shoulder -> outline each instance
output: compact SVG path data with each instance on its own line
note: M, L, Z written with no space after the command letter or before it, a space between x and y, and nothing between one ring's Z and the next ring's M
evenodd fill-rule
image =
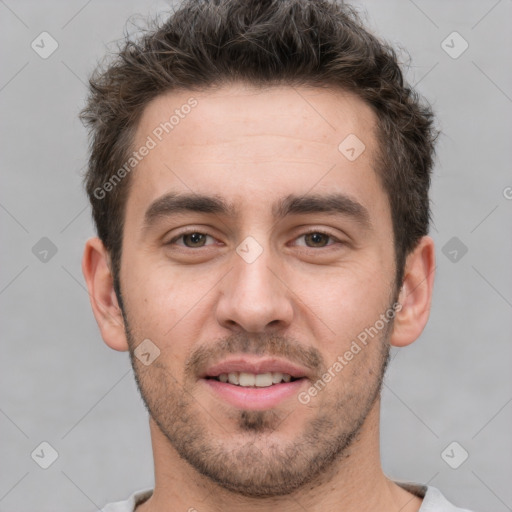
M152 489L148 489L139 491L133 493L127 500L115 502L105 505L101 510L101 512L134 512L136 507L141 504L145 501L152 495L153 491Z
M434 487L428 486L424 496L422 505L419 512L472 512L467 509L457 507L449 502L438 489Z
M396 481L394 482L411 493L423 499L422 504L418 512L473 512L469 510L457 507L448 501L438 489L434 487L407 482L400 482Z

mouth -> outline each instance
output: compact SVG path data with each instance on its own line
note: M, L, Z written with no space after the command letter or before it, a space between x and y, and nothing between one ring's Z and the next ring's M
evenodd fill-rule
M294 377L289 374L280 372L269 372L257 374L242 372L232 372L228 373L222 373L217 376L207 377L205 378L215 380L219 382L226 383L241 387L254 388L264 388L277 385L283 383L293 382L302 378L300 377Z
M307 385L308 379L305 370L287 361L273 359L257 360L250 360L246 358L241 358L223 362L211 367L201 375L201 380L214 395L218 399L240 409L257 410L266 410L277 406L286 400L289 400L296 396L301 388Z

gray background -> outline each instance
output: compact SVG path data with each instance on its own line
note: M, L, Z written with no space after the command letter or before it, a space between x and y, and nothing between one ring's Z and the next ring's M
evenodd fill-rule
M103 344L91 312L80 265L84 242L93 232L88 205L80 184L87 151L86 132L76 117L84 101L86 79L108 43L122 36L126 19L132 14L154 14L169 6L163 1L28 1L0 0L2 62L0 80L2 186L0 190L1 253L0 296L2 319L0 422L0 511L93 511L107 502L126 498L132 491L153 485L152 455L146 414L132 378L127 354L112 351ZM511 151L512 75L510 65L512 0L440 1L369 1L356 3L367 12L369 26L390 41L408 49L413 61L406 78L433 102L442 130L432 191L434 222L432 234L437 244L437 273L431 319L421 338L410 347L395 352L383 393L382 452L384 469L390 477L437 485L453 502L482 511L512 511L512 376L510 371L512 318L512 198ZM48 31L60 46L51 56L43 60L30 46L42 31ZM42 469L30 455L45 440L60 455L48 469ZM470 45L457 59L445 53L448 45L452 54L462 48L462 39L442 41L456 30ZM57 248L56 254L42 252L48 244L39 240L47 236ZM464 449L470 456L457 470L447 465L461 462ZM40 464L51 455L38 449ZM460 444L447 450L444 458L440 455L453 440Z

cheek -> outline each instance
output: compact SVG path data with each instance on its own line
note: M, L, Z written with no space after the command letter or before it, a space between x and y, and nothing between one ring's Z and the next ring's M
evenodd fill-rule
M146 262L131 259L123 262L124 266L122 270L122 286L123 300L130 323L130 327L138 333L150 338L165 329L163 319L176 316L172 307L176 305L176 294L170 282L150 265Z
M344 330L352 325L362 325L369 321L373 322L388 305L390 293L390 278L375 261L361 261L349 262L336 268L320 268L312 273L302 273L298 271L288 274L288 280L292 284L291 288L298 298L339 335L343 334Z
M332 369L336 376L334 388L340 387L346 389L352 388L350 382L356 383L361 381L364 367L376 372L381 364L382 338L385 332L379 319L389 306L390 284L388 277L373 261L365 264L361 261L357 264L351 265L330 272L320 271L315 275L296 277L296 284L293 289L299 299L297 304L300 309L297 314L303 318L296 318L297 324L304 328L308 336L313 338L312 342L322 353L328 369L338 361L338 371ZM302 300L305 306L299 306Z
M144 261L141 259L125 266L131 270L124 273L123 288L123 298L133 329L140 335L157 340L161 346L174 345L171 341L177 337L181 339L185 336L195 336L198 324L196 316L204 314L204 305L208 300L208 292L213 288L217 280L215 271L205 272L191 266L177 269L164 262L152 262L150 258Z

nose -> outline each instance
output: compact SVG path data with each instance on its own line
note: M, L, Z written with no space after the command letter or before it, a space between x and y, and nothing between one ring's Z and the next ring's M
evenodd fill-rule
M247 332L258 333L285 329L290 325L293 317L292 293L284 281L277 261L265 250L255 261L248 263L236 253L233 256L234 267L221 283L220 297L217 304L216 313L218 323L225 328L232 330L243 330Z

